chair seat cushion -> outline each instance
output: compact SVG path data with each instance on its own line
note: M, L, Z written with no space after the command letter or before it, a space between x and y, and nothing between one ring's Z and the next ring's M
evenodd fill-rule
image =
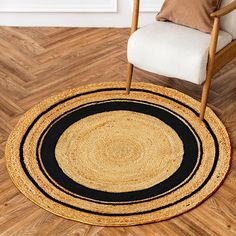
M128 61L135 66L141 69L151 72L170 77L173 77L192 82L197 84L201 84L205 80L209 46L210 42L210 35L187 27L168 22L160 22L158 21L141 28L132 34L128 42ZM232 41L232 36L228 33L220 30L217 51L222 49Z

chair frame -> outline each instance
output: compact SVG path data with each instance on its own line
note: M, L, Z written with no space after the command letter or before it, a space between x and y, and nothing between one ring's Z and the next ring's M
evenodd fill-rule
M213 29L212 29L208 55L208 61L206 71L206 78L203 84L200 112L200 119L203 120L205 114L207 103L210 88L212 79L215 74L228 63L234 58L236 57L236 40L234 40L228 45L220 51L216 53L218 38L220 27L220 21L221 17L231 12L236 9L236 0L218 10L212 13L211 15L214 19ZM140 5L140 0L134 0L133 11L131 30L132 35L138 28L139 11ZM128 95L130 93L131 85L133 75L134 65L128 62L128 70L127 83L126 90Z

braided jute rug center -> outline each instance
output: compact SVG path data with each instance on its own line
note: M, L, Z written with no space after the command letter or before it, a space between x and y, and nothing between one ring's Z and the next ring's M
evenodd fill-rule
M7 142L5 155L8 172L17 188L28 198L39 206L59 216L89 224L107 226L126 226L161 221L181 214L197 206L215 192L226 176L229 168L231 157L231 150L229 138L224 126L211 109L207 108L205 120L201 122L198 117L200 107L200 103L192 98L175 90L144 83L133 83L130 95L125 93L125 84L121 82L113 82L90 85L66 91L47 99L29 110L19 122L11 134Z

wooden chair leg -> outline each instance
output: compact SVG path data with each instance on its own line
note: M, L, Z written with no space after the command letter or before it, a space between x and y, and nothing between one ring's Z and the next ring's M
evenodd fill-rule
M201 102L200 117L201 120L204 120L205 113L206 109L207 101L209 93L210 85L211 87L211 82L213 75L213 71L215 60L215 56L217 45L219 31L220 19L216 17L215 16L213 28L211 35L211 41L209 49L208 62L206 79L204 84L203 86Z
M127 81L126 91L128 95L130 92L131 84L132 80L133 72L134 67L132 63L131 65L129 62L128 66L128 70Z
M211 82L212 76L207 78L206 79L206 80L203 86L202 92L201 103L200 118L202 120L204 120L204 117L206 109L208 97L211 84Z
M131 30L131 35L137 30L138 26L139 12L140 0L134 0L133 9L132 21ZM128 63L128 73L127 82L126 91L128 95L130 93L131 81L132 83L133 69L134 68L133 64Z

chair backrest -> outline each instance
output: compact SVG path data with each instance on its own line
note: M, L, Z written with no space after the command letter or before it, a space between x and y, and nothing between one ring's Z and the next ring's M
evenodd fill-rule
M233 36L233 39L236 39L236 10L234 10L234 11L230 13L223 17L222 16L221 23L221 29L229 33ZM233 1L235 0L222 0L222 2L221 7L222 7L228 4Z

